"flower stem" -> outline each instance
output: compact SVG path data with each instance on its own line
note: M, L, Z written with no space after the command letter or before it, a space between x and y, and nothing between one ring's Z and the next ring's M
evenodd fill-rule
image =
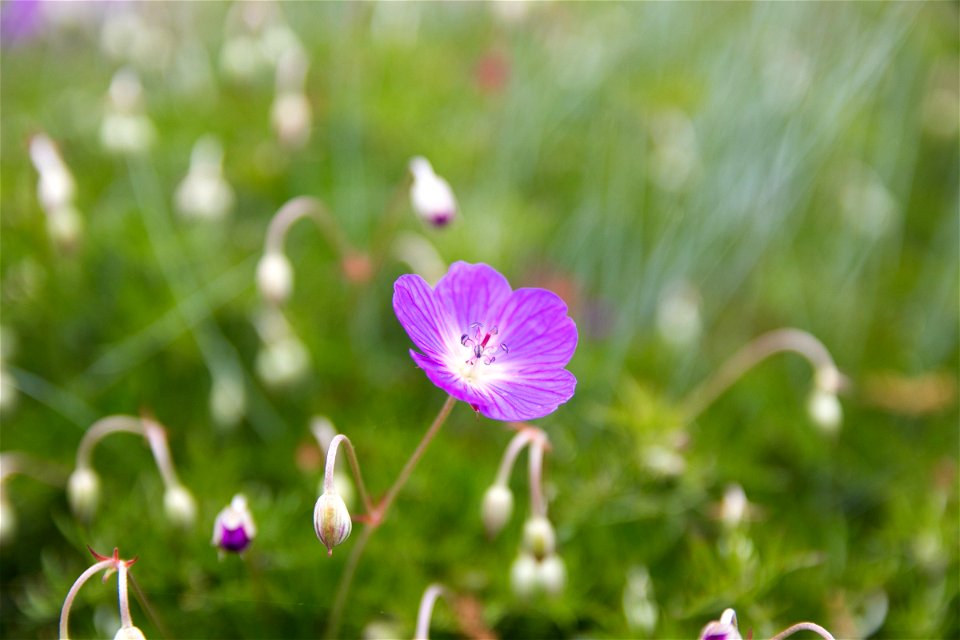
M279 209L270 222L265 241L265 248L267 252L273 252L282 253L286 234L293 223L304 217L311 217L341 257L351 254L350 246L343 234L335 219L320 199L308 196L299 196L288 201Z
M795 633L798 631L805 630L811 631L818 634L825 640L834 640L834 637L824 628L812 622L801 622L791 626L772 637L771 640L782 640Z
M118 580L118 598L121 621L122 628L129 628L133 626L132 620L130 612L127 588L127 574L128 570L125 563L121 562L117 564Z
M80 575L69 590L62 607L59 626L59 636L61 640L65 640L69 638L68 631L68 623L69 613L74 600L79 590L88 579L99 572L113 567L115 562L111 559L107 559L98 562L91 566Z
M337 638L344 607L361 556L373 532L381 525L398 494L406 483L430 443L437 434L451 412L457 400L449 395L438 414L407 461L394 482L378 505L368 513L369 519L366 526L360 534L352 550L341 578L324 637ZM327 473L332 473L332 465L327 464ZM327 480L325 475L325 486Z
M524 428L513 437L504 453L501 463L496 476L494 484L498 486L506 486L515 461L524 447L533 439L534 435L532 431L528 428Z
M435 603L440 596L450 597L447 590L444 586L433 582L425 591L420 602L417 619L416 628L414 635L414 640L427 640L429 635L429 627Z
M534 439L531 443L528 455L529 467L529 480L531 500L531 509L535 517L547 517L547 505L543 493L542 478L543 456L544 452L542 440L538 439Z
M371 513L375 510L366 488L359 468L359 464L352 443L346 435L338 434L332 440L327 450L327 456L324 480L324 492L335 492L334 477L337 450L340 443L345 443L351 469L359 490L362 502L367 513Z
M836 365L828 350L817 338L807 332L796 329L788 328L769 332L758 337L743 347L724 363L718 371L689 394L682 404L685 424L691 422L747 372L763 360L777 353L788 351L792 351L806 358L817 371L829 371L836 372Z
M132 416L122 415L111 415L103 418L94 423L85 433L78 447L77 456L77 468L86 468L90 466L93 449L101 439L113 433L125 432L143 436L147 435L139 419Z

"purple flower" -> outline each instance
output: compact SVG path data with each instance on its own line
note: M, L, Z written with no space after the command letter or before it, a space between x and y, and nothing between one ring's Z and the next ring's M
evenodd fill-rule
M504 277L488 265L455 262L433 290L419 275L403 275L396 281L393 305L398 319L420 352L411 350L411 355L432 382L455 398L468 403L477 411L492 419L507 421L529 420L545 416L572 397L576 384L576 378L564 368L574 353L578 338L576 325L567 314L567 306L559 296L547 290L535 288L512 289Z
M232 500L229 506L225 507L218 515L215 520L212 543L223 551L238 552L244 551L256 535L256 527L248 508L245 496L237 494Z

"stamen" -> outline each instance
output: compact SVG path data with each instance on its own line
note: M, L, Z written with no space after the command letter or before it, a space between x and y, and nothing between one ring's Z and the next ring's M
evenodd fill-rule
M494 363L499 352L508 353L507 345L491 342L491 338L499 334L499 327L493 326L489 331L483 332L483 323L475 322L470 324L469 329L475 333L472 338L469 332L461 335L461 345L470 349L472 353L470 358L464 362L472 367L481 358L486 366Z

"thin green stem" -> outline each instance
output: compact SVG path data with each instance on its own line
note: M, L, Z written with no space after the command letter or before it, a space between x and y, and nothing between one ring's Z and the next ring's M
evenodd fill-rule
M352 549L339 585L324 637L331 638L337 637L347 597L361 556L372 534L382 523L400 491L406 483L430 443L435 437L451 412L457 400L449 395L443 406L400 472L393 484L380 502L369 514L369 520Z

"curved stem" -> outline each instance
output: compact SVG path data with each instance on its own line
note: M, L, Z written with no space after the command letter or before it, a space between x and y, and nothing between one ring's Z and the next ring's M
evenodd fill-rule
M100 440L113 433L123 432L146 436L141 420L132 416L124 415L111 415L103 418L95 422L85 433L78 447L77 456L77 468L89 467L93 449Z
M381 525L398 494L405 484L428 446L437 434L456 403L455 398L449 395L443 406L392 485L378 505L371 511L369 520L352 549L339 585L325 634L327 638L337 637L345 603L361 556L373 532ZM325 475L325 490L327 479ZM334 448L331 442L331 450ZM328 470L332 467L328 464Z
M265 240L265 251L282 253L286 235L292 224L302 218L307 217L312 219L341 257L350 255L351 248L335 219L323 203L319 199L309 196L299 196L290 200L279 209L270 222Z
M341 442L345 443L351 470L358 487L363 505L368 515L374 511L374 506L365 487L354 448L348 437L342 434L336 434L327 450L327 454L324 479L324 492L335 493L334 476L337 450Z
M835 363L828 350L817 338L802 330L789 328L777 330L761 335L743 347L724 363L718 371L689 394L682 404L685 422L691 422L748 371L760 362L774 354L787 351L792 351L806 358L817 371L836 371Z
M522 450L533 438L533 434L530 429L525 428L520 431L512 438L505 451L495 479L494 484L498 486L506 486L511 472L517 458Z
M543 494L542 477L543 455L544 453L543 444L540 439L535 439L531 444L528 456L529 466L529 480L531 500L531 509L534 516L547 517L547 505Z
M801 622L791 626L772 637L771 640L781 640L797 632L797 631L806 630L816 633L826 640L835 640L829 631L817 624L809 622Z
M435 603L440 596L444 596L449 597L449 592L445 587L436 583L432 583L425 591L420 602L418 613L414 640L427 640L429 635L429 627Z
M69 590L62 607L59 626L59 636L61 640L65 640L69 638L68 631L68 621L70 609L79 590L88 579L99 572L113 567L115 562L111 559L100 561L91 566L80 575Z
M144 417L141 421L143 427L143 431L154 457L163 481L166 488L176 487L180 484L173 466L166 435L166 431L161 425L150 419Z
M68 475L60 466L16 452L5 452L0 455L0 485L13 475L25 475L55 487L62 487L66 482Z

